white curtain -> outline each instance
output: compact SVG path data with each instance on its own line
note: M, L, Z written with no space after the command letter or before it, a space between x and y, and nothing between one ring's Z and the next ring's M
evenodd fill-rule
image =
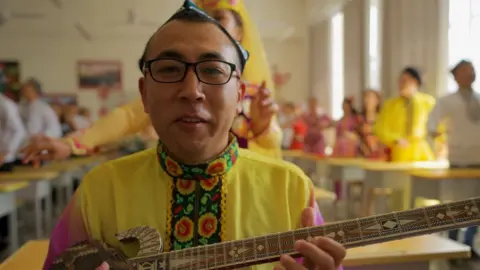
M310 26L309 33L310 31L310 60L309 64L310 78L310 96L315 96L319 101L319 105L327 111L331 112L331 90L332 86L331 81L331 46L330 20L325 20L324 22Z
M443 93L447 83L448 35L448 0L384 0L381 7L382 37L382 56L381 75L383 92L386 97L397 96L397 82L400 71L407 66L417 67L423 73L424 86L422 90L433 95Z
M357 104L361 103L360 99L361 93L366 86L367 69L368 53L368 13L368 0L356 0L354 1L349 1L345 6L343 11L344 15L344 81L345 97L353 96Z

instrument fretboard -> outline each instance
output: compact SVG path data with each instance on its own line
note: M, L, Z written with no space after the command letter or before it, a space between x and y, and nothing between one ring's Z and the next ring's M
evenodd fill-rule
M235 269L247 266L276 261L281 254L287 254L298 256L294 249L294 243L298 240L311 240L315 237L322 236L331 238L349 248L361 246L443 231L475 225L480 225L480 197L466 200L422 208L373 216L290 231L209 245L164 253L154 256L132 258L131 260L137 269Z

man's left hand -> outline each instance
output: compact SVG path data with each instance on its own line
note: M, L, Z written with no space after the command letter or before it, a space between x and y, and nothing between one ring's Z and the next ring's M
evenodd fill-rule
M258 136L267 130L270 126L272 118L278 110L278 106L273 99L270 90L266 89L266 84L267 83L263 82L253 100L250 105L251 127L252 132L254 136Z
M305 240L300 240L295 243L295 250L303 256L303 264L298 263L295 259L288 255L282 255L280 258L280 262L285 269L290 270L303 270L307 269L316 270L338 270L341 264L346 255L346 249L339 243L329 238L323 237L316 237L310 243ZM314 225L315 213L313 208L305 208L302 214L302 225L305 227L310 227Z

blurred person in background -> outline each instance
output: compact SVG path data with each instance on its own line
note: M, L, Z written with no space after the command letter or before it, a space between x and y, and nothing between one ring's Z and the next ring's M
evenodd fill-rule
M357 155L359 142L359 137L357 133L359 122L359 117L358 113L354 107L353 101L353 97L345 98L342 104L343 111L343 115L341 119L337 121L336 126L336 137L334 146L332 156L337 157L354 157Z
M11 172L14 167L16 158L22 142L26 136L26 132L21 119L17 104L2 93L0 93L0 172ZM8 245L8 218L12 218L9 215L4 217L0 218L0 249L5 249Z
M322 156L325 155L325 142L324 131L328 128L333 126L333 120L326 114L323 111L318 104L318 100L314 97L310 97L308 102L308 106L307 111L303 116L304 121L307 126L307 131L304 142L304 150L305 152L317 154Z
M29 137L37 135L43 135L54 138L60 138L62 135L61 126L56 113L48 104L41 99L42 93L41 83L37 80L32 78L25 82L21 90L21 94L22 100L20 106L20 111L28 136Z
M242 78L246 83L246 98L242 105L243 109L236 120L232 130L237 137L241 148L248 148L259 153L276 158L281 158L281 130L274 116L277 110L277 106L273 99L274 84L260 35L249 15L243 1L231 2L227 0L221 0L210 3L206 1L196 1L198 5L218 20L221 25L250 52L251 57ZM57 140L47 137L38 137L23 150L26 156L25 162L32 159L63 159L73 154L82 155L93 153L98 146L111 142L117 141L127 136L141 132L151 124L145 113L140 98L128 104L115 109L112 113L100 119L84 132L82 136L61 140ZM143 74L144 68L144 61L143 56L139 61L139 67ZM49 154L45 155L39 154L44 150L48 150Z
M385 152L385 148L380 142L373 132L373 128L381 108L382 100L380 92L372 89L368 89L362 92L362 110L360 114L360 122L358 128L359 140L360 138L359 147L359 154L365 158L378 159L386 159Z
M398 84L399 92L399 96L387 100L383 106L377 118L374 128L374 133L384 145L390 149L390 156L388 159L394 162L404 162L427 161L434 160L434 155L430 146L427 141L427 136L426 123L429 115L435 103L435 98L428 94L419 91L422 84L422 79L419 71L412 67L407 67L400 73Z
M480 137L480 94L476 93L472 87L476 77L475 69L471 61L461 60L451 71L458 86L457 91L440 98L431 113L427 123L427 127L429 132L435 139L446 135L448 147L448 158L451 168L480 168L480 140L477 139ZM468 246L473 247L474 238L477 232L477 227L472 227L467 229L464 242ZM449 237L457 241L459 230L454 230L449 232ZM439 129L446 131L446 134L442 134ZM473 255L478 258L478 255L474 251Z

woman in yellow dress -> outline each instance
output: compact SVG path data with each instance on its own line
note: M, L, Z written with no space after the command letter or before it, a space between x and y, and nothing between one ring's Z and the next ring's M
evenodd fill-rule
M390 160L394 162L403 162L426 161L433 160L434 156L433 151L427 141L427 136L426 123L435 103L435 98L427 94L418 91L423 83L419 72L415 69L411 67L407 67L402 72L399 79L399 96L386 101L377 118L374 128L374 132L381 142L390 149L391 155Z
M220 0L216 1L198 0L197 5L218 20L222 26L238 40L251 55L242 77L246 87L246 94L243 104L243 109L235 121L231 131L237 136L240 146L276 158L281 158L281 131L275 117L277 106L273 100L273 94L274 84L258 30L249 16L243 1ZM138 99L114 110L106 116L101 118L89 128L83 131L81 135L60 140L47 137L38 137L32 140L30 144L24 148L25 162L66 158L72 155L83 155L94 153L98 147L107 143L117 141L127 136L141 132L151 124L145 112L141 100ZM138 63L143 72L143 59Z

